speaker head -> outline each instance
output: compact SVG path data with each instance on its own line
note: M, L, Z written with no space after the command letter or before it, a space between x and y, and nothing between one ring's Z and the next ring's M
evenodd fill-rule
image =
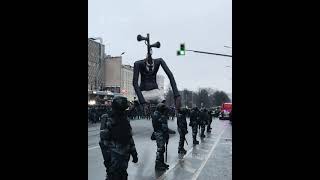
M159 41L155 43L151 45L149 46L151 47L160 48L160 42Z
M137 38L138 41L146 40L149 39L140 35L138 35Z

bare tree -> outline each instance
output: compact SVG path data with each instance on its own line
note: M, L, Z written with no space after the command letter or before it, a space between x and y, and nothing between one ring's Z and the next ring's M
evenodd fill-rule
M227 94L223 91L216 91L213 95L213 104L216 106L220 106L224 103L228 102L232 102L231 101Z
M180 91L182 102L182 106L188 107L192 107L193 101L192 103L193 97L193 92L187 89L182 90L184 91Z
M198 98L199 102L199 105L200 107L203 102L203 106L207 108L208 108L210 103L209 100L209 94L207 90L208 89L203 88L205 89L199 89L198 93L199 95L199 100Z
M182 106L190 107L194 107L195 106L200 107L202 102L204 106L204 107L209 108L215 106L220 106L223 104L221 103L229 102L231 101L227 94L223 91L220 91L216 89L213 89L209 87L210 88L199 88L197 92L194 92L187 89L183 89L182 91L179 91L181 98L181 102ZM166 104L169 106L174 106L174 95L172 90L169 86L165 94Z

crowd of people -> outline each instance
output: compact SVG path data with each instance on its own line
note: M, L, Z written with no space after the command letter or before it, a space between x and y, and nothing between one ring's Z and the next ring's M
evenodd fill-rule
M156 110L156 107L151 105L145 106L141 106L140 104L136 103L131 103L126 111L127 115L130 120L143 119L151 120L153 112ZM92 123L93 124L97 123L101 121L101 116L106 113L110 114L111 110L111 105L107 105L103 104L104 105L96 105L88 106L88 122ZM169 107L168 112L168 118L169 120L173 120L177 115L175 107ZM219 109L216 109L210 108L210 113L211 113L213 117L218 118L218 117L220 113ZM191 113L192 109L189 108L185 108L185 116L189 118L190 118Z
M127 179L128 173L127 175L128 162L131 156L134 163L138 163L138 152L137 152L132 134L132 129L130 123L129 118L151 118L154 131L150 139L156 141L157 148L155 164L155 169L160 170L165 170L169 169L169 165L165 163L164 156L165 158L166 147L169 142L169 134L168 120L176 115L177 119L177 128L180 139L178 147L178 153L184 155L188 152L184 148L185 137L188 133L188 129L187 117L190 117L189 125L192 133L193 141L193 145L200 144L196 137L205 138L205 132L210 133L212 121L215 116L217 118L218 110L201 106L200 108L194 107L191 109L182 107L178 109L166 106L164 103L160 103L154 106L144 106L145 108L138 106L129 106L125 97L115 97L109 111L101 116L100 139L99 144L103 155L105 168L106 166L107 179L116 179L120 177L121 180Z
M143 119L151 120L151 117L156 108L155 106L151 105L146 106L142 106L136 103L134 103L129 105L128 109L126 111L127 115L130 120ZM88 107L88 122L92 123L93 124L100 122L101 122L101 116L106 113L110 114L111 110L111 105L106 105L102 104L104 105L93 105ZM176 110L173 106L169 108L168 116L170 120L173 120L176 116ZM189 118L190 111L188 108L188 116Z
M109 105L90 105L92 106L88 106L88 122L92 123L93 124L101 121L101 117L102 115L110 112L111 110L111 106Z

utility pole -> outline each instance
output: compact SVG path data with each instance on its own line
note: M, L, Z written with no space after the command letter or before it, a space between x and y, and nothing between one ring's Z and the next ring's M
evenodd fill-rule
M232 55L223 54L219 53L208 52L195 50L189 50L191 49L187 50L185 47L185 44L183 43L180 44L180 48L177 52L177 55L180 56L184 56L186 53L186 51L194 52L196 53L200 53L214 55L229 57L232 57ZM224 47L230 48L232 47L226 46Z

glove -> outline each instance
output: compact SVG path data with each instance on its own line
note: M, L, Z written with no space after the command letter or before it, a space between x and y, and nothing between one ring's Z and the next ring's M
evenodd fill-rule
M138 161L138 158L136 153L133 157L132 155L133 159L132 162L135 163L139 162Z

